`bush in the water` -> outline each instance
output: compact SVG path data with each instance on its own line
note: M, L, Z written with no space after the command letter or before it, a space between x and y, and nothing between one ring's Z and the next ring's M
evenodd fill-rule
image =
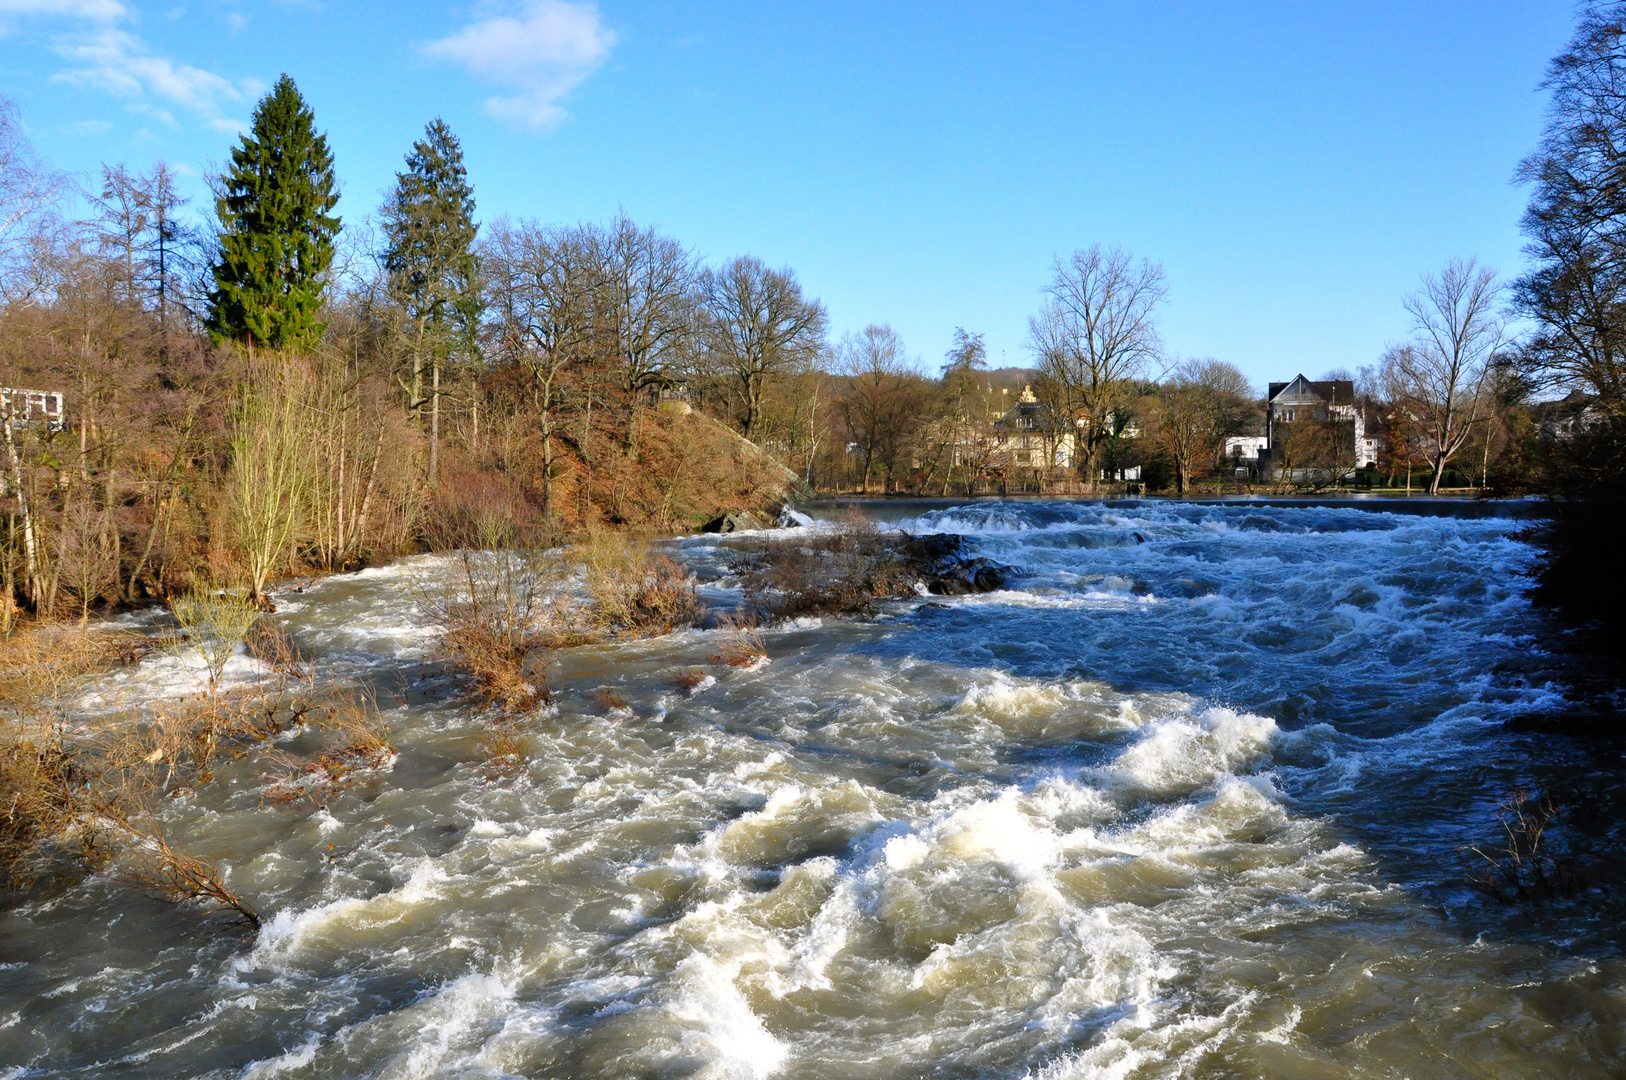
M509 713L525 712L549 699L547 668L557 641L556 626L565 604L561 595L562 569L542 550L526 547L499 547L491 550L461 550L447 571L445 580L428 588L423 602L432 620L444 629L439 651L451 665L471 676L477 696Z
M914 576L899 553L897 538L883 535L872 523L857 519L817 535L757 541L744 549L740 567L743 588L747 601L766 616L777 619L816 615L874 615L878 600L911 596Z
M261 613L258 605L248 596L228 590L201 588L171 599L171 610L186 635L183 649L195 649L205 661L211 695L216 692L226 664L252 628Z
M231 911L255 926L259 916L209 860L187 850L166 834L162 806L212 781L214 764L223 755L257 754L289 776L321 776L328 792L348 784L356 773L394 760L386 723L367 697L335 686L319 691L309 669L282 633L262 623L248 644L267 677L234 693L210 692L152 704L144 711L98 717L93 724L69 726L62 721L90 677L137 658L143 649L127 635L66 628L19 635L0 645L0 802L0 885L19 898L43 880L65 882L113 863L115 878L174 902L199 902ZM311 720L328 734L325 747L312 762L267 745L272 737ZM266 793L277 802L276 779Z
M627 635L660 635L694 623L701 613L694 577L673 559L653 552L647 544L630 540L623 534L596 530L579 549L586 573L586 582L591 604L588 620L598 630Z
M1476 885L1500 899L1526 901L1554 898L1573 890L1578 882L1575 871L1551 843L1549 833L1562 808L1550 795L1517 788L1497 806L1501 835L1495 840L1465 848L1477 858L1469 877Z

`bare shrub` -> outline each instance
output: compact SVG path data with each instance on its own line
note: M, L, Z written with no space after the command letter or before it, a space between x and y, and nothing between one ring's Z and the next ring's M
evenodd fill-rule
M89 677L135 657L141 651L133 635L94 631L79 627L32 626L19 631L0 645L0 885L14 889L26 888L42 875L61 869L65 862L99 866L114 849L104 814L110 801L103 762L79 740L70 737L63 720L68 699Z
M268 783L263 796L277 806L304 799L325 807L343 791L360 781L360 774L390 765L397 753L390 739L388 725L370 694L339 692L327 699L320 727L329 734L326 744L316 757L304 757L275 747L265 751L262 759L269 767L258 776Z
M743 669L755 668L768 659L764 640L753 615L746 614L734 616L724 615L719 618L719 626L727 633L720 653L712 658L712 663Z
M0 735L0 795L4 808L0 820L0 883L11 889L26 888L64 857L100 863L111 846L104 830L97 827L96 802L86 785L86 769L75 749L64 740L61 726L37 721L10 720Z
M595 530L579 550L586 574L587 590L592 603L591 620L600 629L625 635L657 636L694 623L701 612L693 577L672 558L654 553L647 544L627 539L624 534Z
M749 602L773 618L792 618L810 615L874 615L879 600L910 595L913 583L906 564L897 553L895 539L881 533L872 523L854 519L819 535L767 540L745 550L741 568L743 589Z
M258 914L227 886L217 867L208 861L176 848L160 832L149 835L137 833L138 841L132 848L128 861L121 874L122 879L173 903L198 902L213 903L233 912L257 931L261 924Z
M694 693L704 685L706 680L711 677L701 669L693 668L677 672L673 677L674 683L680 688L690 693Z
M510 720L505 719L489 725L482 731L478 746L481 757L480 774L490 782L512 782L525 772L526 758L523 732L517 724Z
M285 630L272 619L257 621L243 641L248 654L268 667L280 678L301 681L308 679L310 675L307 661Z
M1470 880L1499 899L1527 901L1558 896L1572 890L1577 885L1575 872L1557 853L1547 838L1550 827L1561 814L1561 807L1548 795L1516 787L1507 798L1499 803L1497 814L1502 834L1496 842L1467 846L1464 850L1478 857L1479 862L1470 872Z
M149 644L137 635L126 632L89 629L70 625L37 625L19 630L0 644L0 710L32 713L57 706L69 691L78 687L89 677L140 658Z
M439 652L453 666L471 676L478 697L508 713L525 712L549 700L547 669L556 640L554 627L563 605L560 571L542 552L531 548L502 547L486 550L462 549L456 553L443 581L426 592L425 605L432 620L444 629Z
M185 647L196 648L206 664L210 695L216 694L224 668L237 648L241 645L261 613L252 597L226 590L196 589L171 600L171 610L186 635Z
M349 763L349 768L376 768L394 758L396 751L389 737L389 726L372 697L358 694L340 697L334 700L323 726L334 735L324 756L335 761Z

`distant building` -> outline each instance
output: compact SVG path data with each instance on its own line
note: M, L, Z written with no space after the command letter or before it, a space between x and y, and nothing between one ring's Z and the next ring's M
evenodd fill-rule
M0 387L0 403L9 407L13 426L18 429L37 423L42 424L48 431L63 431L65 421L63 393Z
M1280 459L1285 426L1302 421L1311 421L1329 426L1335 433L1354 468L1371 467L1377 464L1380 446L1376 431L1376 419L1366 406L1356 401L1353 382L1343 379L1312 381L1300 374L1286 383L1269 383L1266 407L1266 433L1260 459Z
M1562 400L1535 403L1531 411L1541 438L1552 441L1567 442L1597 426L1605 417L1594 396L1575 389Z
M1262 457L1268 459L1268 438L1264 436L1232 436L1226 438L1223 451L1224 463L1234 470L1236 476L1245 476L1258 469Z
M1076 437L1072 426L1054 414L1048 406L1037 400L1030 387L1025 387L1016 404L991 424L993 451L1006 458L1014 469L1036 469L1044 471L1054 468L1067 468L1073 464Z

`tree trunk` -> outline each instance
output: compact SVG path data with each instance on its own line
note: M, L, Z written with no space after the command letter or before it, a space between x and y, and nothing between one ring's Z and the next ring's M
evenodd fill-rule
M20 516L23 528L23 542L25 557L25 577L29 600L38 612L41 588L38 543L34 520L26 493L20 461L15 445L13 433L13 409L10 398L0 399L0 425L17 495Z
M429 465L429 481L431 488L436 486L438 479L438 448L440 433L440 385L441 365L440 360L437 355L432 361L431 443Z
M410 416L415 425L421 417L422 389L422 349L424 332L420 322L413 349L411 389Z

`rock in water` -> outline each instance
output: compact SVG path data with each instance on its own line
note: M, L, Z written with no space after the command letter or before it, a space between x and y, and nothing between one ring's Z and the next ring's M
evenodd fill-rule
M729 512L705 523L701 528L702 533L731 533L739 531L761 529L763 525L756 517L748 512Z
M999 564L982 557L968 558L962 554L965 544L964 537L956 534L930 534L922 536L908 536L900 546L899 552L920 573L928 591L934 595L953 596L990 592L1003 588L1010 579L1020 572L1016 567Z

